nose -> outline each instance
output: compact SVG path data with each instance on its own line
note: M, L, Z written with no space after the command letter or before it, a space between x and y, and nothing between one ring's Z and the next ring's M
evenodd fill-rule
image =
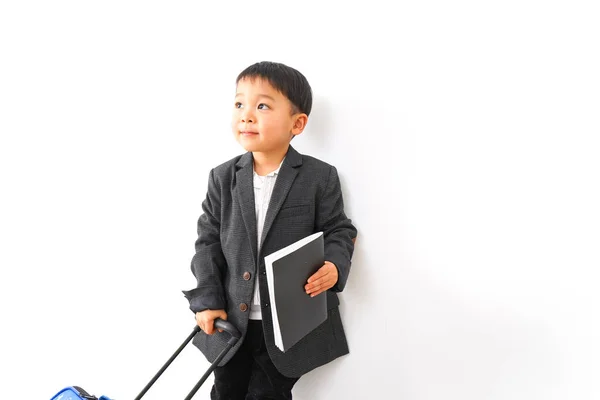
M254 118L250 111L248 110L244 110L241 114L241 122L248 123L252 123L254 122Z

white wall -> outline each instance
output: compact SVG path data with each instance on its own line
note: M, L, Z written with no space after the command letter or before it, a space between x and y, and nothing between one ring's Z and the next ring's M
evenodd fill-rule
M241 152L228 128L236 74L258 60L281 61L302 70L314 87L315 105L307 131L293 143L297 149L335 164L340 171L348 212L360 231L352 271L341 305L352 354L306 375L294 390L296 399L561 399L594 399L599 397L599 285L600 191L598 11L591 2L409 2L383 6L383 2L225 2L43 2L19 1L0 5L0 244L1 383L3 397L48 399L63 386L74 384L123 400L133 398L193 327L194 320L180 291L195 285L189 267L209 169ZM183 398L208 365L196 349L188 348L147 399ZM198 397L207 398L208 383Z

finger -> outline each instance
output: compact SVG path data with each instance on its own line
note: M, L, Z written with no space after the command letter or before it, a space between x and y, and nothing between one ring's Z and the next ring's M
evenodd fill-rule
M319 271L317 271L317 272L309 277L307 281L309 283L311 283L318 279L322 277L324 275Z
M199 328L200 327L201 330L204 331L204 322L197 313L196 317L196 321Z
M307 282L310 283L322 277L327 274L328 271L327 270L326 265L325 265L321 267L310 277L309 278Z
M319 288L321 286L326 283L327 279L325 278L321 278L311 283L307 284L305 288L307 292L308 293L312 292Z
M310 294L311 297L315 297L319 295L328 290L328 288L324 287L320 287L319 289L315 291Z
M321 277L319 278L314 280L310 282L305 285L308 288L312 288L320 285L326 278L327 277Z
M211 325L210 327L211 320L204 315L202 315L199 321L199 325L202 331L207 334L211 334Z
M206 334L211 335L214 333L214 321L212 320L207 320L205 326L206 330L205 331Z
M326 285L336 280L335 276L331 273L328 273L304 286L307 290L311 290L317 287L321 286L325 284Z
M307 290L307 294L309 294L313 295L313 297L331 288L334 284L334 280L332 279L326 279L328 280L324 280L319 284L314 286Z
M331 279L333 279L331 275L332 273L328 267L324 266L318 271L310 277L307 281L309 285L312 284L318 284L324 280Z
M319 294L322 293L323 289L322 287L317 287L319 288L316 288L309 293L308 294L312 297L314 297Z

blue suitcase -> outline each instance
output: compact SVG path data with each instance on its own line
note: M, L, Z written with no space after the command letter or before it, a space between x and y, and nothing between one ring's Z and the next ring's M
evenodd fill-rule
M197 391L227 353L237 342L241 336L240 332L230 323L220 319L215 319L215 328L220 329L226 332L231 336L225 347L185 399L186 400L191 400ZM89 394L84 390L76 386L72 386L64 389L57 393L51 400L112 400L105 396L98 398ZM138 395L134 400L140 400L186 346L201 329L196 325L193 331L180 346L159 371Z
M54 396L51 400L83 400L81 399L88 400L110 400L107 396L102 396L99 398L89 394L81 388L76 386L68 387L62 390Z

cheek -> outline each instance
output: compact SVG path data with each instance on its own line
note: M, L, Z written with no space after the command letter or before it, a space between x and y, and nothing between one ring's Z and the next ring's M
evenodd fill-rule
M277 118L269 118L259 122L263 131L266 131L276 133L282 130L283 129L285 129L285 125L281 119Z
M236 113L234 112L232 116L231 125L232 132L234 132L234 134L237 130L237 123L238 121Z
M263 118L264 119L258 119L258 125L261 131L267 131L271 129L272 125L273 125L271 120Z

